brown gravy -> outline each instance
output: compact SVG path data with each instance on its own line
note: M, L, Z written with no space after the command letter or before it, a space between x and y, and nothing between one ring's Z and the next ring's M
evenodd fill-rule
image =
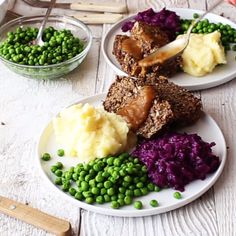
M137 130L140 126L147 118L154 99L156 95L156 93L155 89L151 86L143 86L139 92L138 96L134 98L128 103L117 111L117 114L122 116L131 127L132 130Z
M141 49L138 44L138 41L130 38L126 39L122 42L121 48L122 46L122 50L131 55L135 58L137 59L141 59L143 57Z
M174 48L161 52L156 51L158 52L149 55L140 61L139 60L139 65L145 67L151 66L160 63L160 64L162 63L167 59L175 55L181 51L181 48Z

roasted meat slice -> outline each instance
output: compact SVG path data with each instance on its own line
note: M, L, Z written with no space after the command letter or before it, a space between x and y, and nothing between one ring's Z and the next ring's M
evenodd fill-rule
M175 124L180 126L183 125L190 124L198 120L201 114L202 105L200 99L196 98L193 94L175 84L170 82L164 77L157 78L153 77L140 80L141 79L136 80L129 77L120 77L118 76L115 82L111 85L106 98L103 104L105 110L116 113L123 107L127 106L134 99L138 96L142 88L146 86L152 86L155 90L155 97L151 106L148 114L144 122L136 129L136 133L142 137L149 138L156 134L160 133L171 125ZM142 106L138 108L141 110Z

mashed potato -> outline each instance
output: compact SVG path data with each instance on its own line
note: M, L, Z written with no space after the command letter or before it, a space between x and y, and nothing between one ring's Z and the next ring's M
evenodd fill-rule
M125 150L127 143L129 129L127 124L122 117L113 113L109 113L100 108L95 108L88 104L83 105L81 104L77 104L63 110L53 121L56 139L60 147L64 148L66 153L69 155L80 157L81 161L87 162L96 158L101 158L110 155L114 155Z
M217 31L209 34L191 34L190 41L182 56L183 58L183 68L184 72L194 76L202 76L208 73L212 72L216 65L221 64L227 64L224 49L220 42L221 34ZM178 37L184 37L182 35Z

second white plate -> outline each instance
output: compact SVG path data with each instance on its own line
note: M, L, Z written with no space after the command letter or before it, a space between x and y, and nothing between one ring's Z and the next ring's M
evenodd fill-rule
M226 146L224 137L220 129L214 120L209 115L204 114L198 122L179 131L181 132L196 133L201 136L204 141L210 142L214 141L216 145L213 149L214 154L220 157L221 163L217 171L212 174L208 175L204 181L198 180L194 181L186 186L185 190L182 194L183 198L178 200L173 197L174 189L164 189L159 192L153 192L148 194L148 195L137 198L137 199L142 201L144 208L141 210L134 209L133 205L125 206L117 210L110 208L110 203L102 204L103 205L96 204L90 205L76 199L64 192L58 187L53 184L55 177L50 170L50 167L59 161L63 163L66 169L72 166L76 166L78 162L77 158L68 156L60 157L56 155L57 150L62 147L57 146L54 135L52 122L50 122L44 129L39 138L39 141L37 147L37 163L40 170L50 189L52 194L58 193L63 197L65 197L68 201L73 203L79 207L92 211L103 214L116 216L137 217L158 214L178 208L187 204L198 198L210 188L216 181L219 177L223 169L226 159ZM105 94L101 94L78 101L78 103L89 103L95 106L101 106L102 102L105 98ZM50 153L54 157L49 161L41 161L41 155L46 152ZM158 200L159 206L155 208L151 207L149 203L152 199Z
M236 77L236 63L235 59L236 53L233 51L227 51L227 63L228 64L216 67L213 72L205 76L201 77L195 77L182 72L179 73L173 76L170 80L175 83L189 90L198 90L205 89L217 86L227 82L231 80ZM126 34L120 30L124 22L131 20L134 16L130 17L126 18L114 25L106 34L102 43L102 51L106 61L111 67L118 75L127 75L121 68L118 62L115 57L112 53L114 40L117 34ZM202 14L204 12L199 10L189 9L174 8L169 10L175 11L182 19L191 19L194 13ZM206 17L210 22L228 24L232 27L236 29L236 24L229 20L225 18L218 15L209 13Z

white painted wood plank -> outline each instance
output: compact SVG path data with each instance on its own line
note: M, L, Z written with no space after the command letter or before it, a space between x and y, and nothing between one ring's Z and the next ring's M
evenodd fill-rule
M47 122L64 107L76 101L83 96L88 96L93 94L95 90L95 82L98 64L98 55L101 33L101 26L90 26L94 37L92 48L82 65L63 79L52 81L40 81L27 79L16 75L0 64L1 75L0 96L0 105L1 113L0 118L6 125L0 125L0 170L0 194L22 202L27 202L31 205L51 214L68 220L71 222L75 235L79 232L80 218L80 209L70 204L54 191L48 191L46 183L42 179L37 168L36 169L34 160L35 156L35 145L40 131ZM46 232L37 229L24 223L0 214L0 235L46 235ZM15 11L24 15L34 14L41 14L46 10L32 8L18 1L14 9Z

